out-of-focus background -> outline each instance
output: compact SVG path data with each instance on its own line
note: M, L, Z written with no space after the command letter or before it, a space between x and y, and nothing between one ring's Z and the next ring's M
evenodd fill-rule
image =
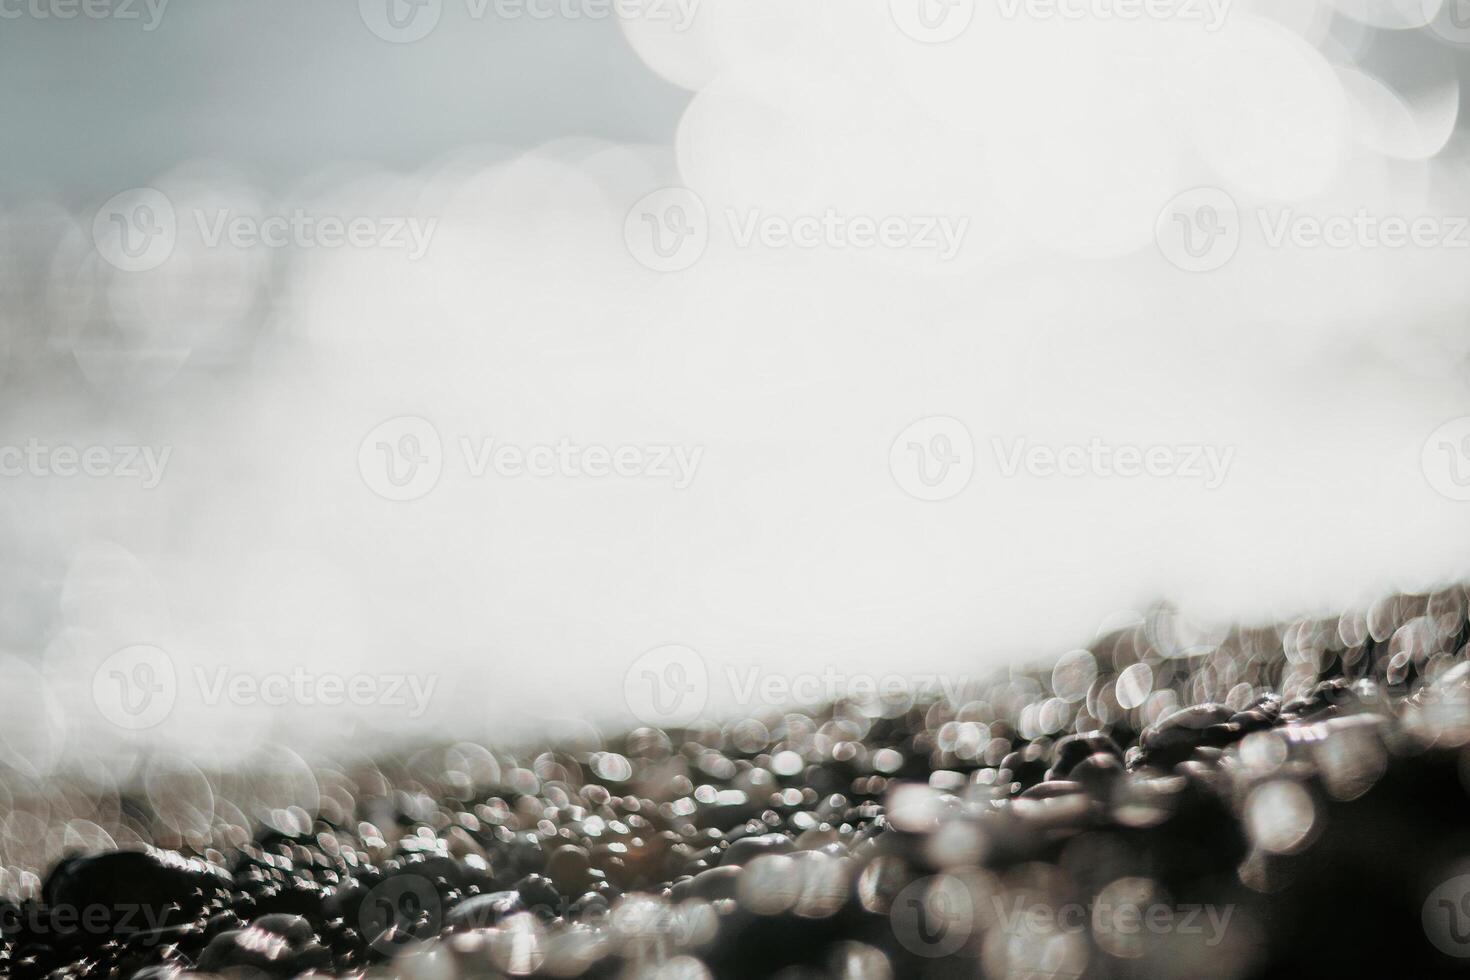
M688 693L712 710L845 691L864 677L917 687L1071 649L1118 624L1162 615L1181 646L1208 645L1221 623L1303 617L1463 579L1469 522L1470 148L1458 114L1470 50L1470 4L1423 2L907 0L805 4L764 0L333 0L329 3L16 0L0 6L0 129L5 135L0 297L0 646L4 652L0 758L37 777L65 764L122 766L146 751L222 761L272 740L301 750L425 736L500 736L665 713Z

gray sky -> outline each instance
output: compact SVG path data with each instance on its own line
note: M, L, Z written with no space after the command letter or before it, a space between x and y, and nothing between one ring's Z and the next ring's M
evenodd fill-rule
M209 156L244 168L267 187L346 160L407 170L468 145L503 144L519 149L562 136L594 136L622 142L667 142L688 95L657 77L633 54L612 19L505 19L491 3L478 18L468 0L449 0L433 33L416 43L392 44L371 33L353 0L301 3L294 0L191 0L165 3L154 30L148 0L111 8L139 16L65 20L28 15L0 20L0 74L7 97L0 101L0 132L7 134L4 173L10 182L43 182L63 191L139 185L184 159Z
M217 669L375 676L411 668L443 681L427 714L367 713L401 735L419 720L457 733L543 723L557 713L628 717L646 651L688 646L712 704L746 697L748 672L976 671L1010 659L1060 653L1162 597L1202 624L1313 615L1464 578L1470 451L1465 379L1470 144L1454 128L1462 93L1454 32L1343 25L1324 5L1239 0L1225 24L1126 25L1011 19L987 2L954 43L930 44L881 4L711 0L687 34L648 18L628 27L637 57L612 21L473 19L466 0L444 0L436 29L414 44L375 37L356 2L170 4L157 32L128 21L0 20L10 178L52 181L55 204L0 212L0 306L0 466L23 449L100 452L117 466L81 476L64 460L0 479L0 650L25 659L0 707L0 738L49 739L32 761L116 743L91 681L135 645L163 651L180 686L173 712L141 736L188 743L358 733L356 715L210 701ZM581 459L632 453L627 472L492 465L503 449L530 457L568 447ZM368 230L351 248L325 241L329 221ZM1430 236L1389 247L1384 228L1413 222ZM423 249L401 247L414 221Z

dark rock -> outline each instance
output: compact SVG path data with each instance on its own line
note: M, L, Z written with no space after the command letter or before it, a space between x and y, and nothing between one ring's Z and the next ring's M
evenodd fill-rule
M782 833L767 833L740 838L731 843L721 858L721 865L743 865L758 856L765 854L783 854L791 852L794 848L792 841Z
M1019 798L1027 800L1047 800L1080 793L1084 791L1083 783L1066 780L1057 780L1040 783L1021 793Z
M121 851L64 859L55 866L42 889L43 900L54 930L84 945L99 944L113 938L151 932L164 927L181 925L198 919L212 901L226 897L231 879L223 868L156 848Z
M294 942L286 937L254 926L241 930L232 930L221 933L211 940L198 961L199 970L206 972L233 970L255 971L274 977L291 977L303 972L327 968L331 962L330 952L311 939L301 942Z
M1099 731L1067 735L1058 741L1053 750L1052 765L1045 778L1051 780L1067 778L1077 764L1090 756L1100 753L1113 756L1121 762L1123 758L1123 751L1111 737Z
M547 874L561 894L577 894L586 890L592 883L590 856L586 848L569 844L557 848L552 854L547 865Z
M1184 759L1198 746L1220 744L1217 740L1227 733L1208 734L1207 730L1227 722L1235 712L1221 704L1208 703L1196 705L1179 710L1141 732L1139 746L1148 763L1168 765Z
M546 920L560 916L563 910L563 899L555 884L546 876L534 874L526 877L516 884L516 889L523 908Z

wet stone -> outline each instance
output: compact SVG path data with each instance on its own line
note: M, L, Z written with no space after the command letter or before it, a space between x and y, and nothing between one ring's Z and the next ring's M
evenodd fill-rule
M1234 712L1223 704L1208 703L1191 706L1175 712L1156 724L1144 730L1140 737L1139 745L1146 760L1156 764L1170 764L1184 759L1198 746L1220 744L1217 740L1226 734L1210 735L1207 730L1229 721ZM1232 732L1227 740L1234 737Z
M1145 651L1147 631L1100 643L1094 687L1054 691L1055 672L1013 665L961 702L843 704L671 731L602 732L520 754L462 746L324 775L319 813L290 833L231 825L192 845L211 860L137 849L56 861L35 898L0 906L15 928L0 929L0 975L19 978L339 975L447 980L502 976L735 980L756 976L866 980L985 975L1252 976L1442 975L1447 962L1427 941L1421 918L1428 889L1470 872L1462 826L1470 773L1470 671L1448 642L1399 678L1378 639L1307 678L1266 629L1203 654L1159 659ZM1193 931L1106 930L1090 919L1043 942L1000 941L985 895L1060 907L1124 898L1233 910L1233 929L1210 946L1196 917ZM107 919L98 936L82 939L55 928L60 907L96 901L142 903L158 921L141 929ZM1133 685L1118 704L1115 664L1148 668L1152 693ZM1367 953L1343 931L1372 902L1374 945ZM1142 729L1159 706L1208 696L1231 704L1197 703ZM127 829L159 826L132 798L123 803ZM224 784L217 789L221 822L250 808L230 809ZM1285 683L1306 696L1285 701L1265 687ZM962 937L951 952L934 949L949 929Z
M1245 710L1250 711L1256 711L1273 718L1280 714L1283 703L1281 695L1275 692L1264 692L1247 704Z
M740 838L731 843L721 858L721 865L743 865L762 855L769 854L785 854L795 849L792 841L782 833L768 833Z
M590 856L586 849L569 843L558 848L552 854L547 865L547 875L561 894L577 894L587 889L592 883Z
M54 918L77 919L84 910L90 918L87 928L75 928L77 941L100 940L189 922L199 917L210 901L223 898L228 892L229 878L225 869L154 847L71 858L58 863L45 882L42 899Z
M145 967L132 975L132 980L178 980L185 975L188 966L176 964L172 965L158 965Z
M1203 730L1203 736L1201 745L1197 749L1222 746L1230 744L1244 737L1248 732L1245 726L1235 723L1234 720L1210 726Z
M290 977L306 971L325 968L331 964L330 952L312 940L296 941L262 928L251 926L241 930L227 931L216 936L205 949L199 960L199 969L206 972L233 970L255 971L276 977Z
M1099 730L1065 736L1054 745L1052 765L1045 778L1049 780L1067 778L1077 764L1089 757L1099 753L1114 756L1121 762L1124 752L1109 735Z
M248 924L253 927L283 938L295 945L301 945L313 939L315 934L311 924L301 916L277 913L272 913L257 917Z
M1023 749L1012 752L1004 757L999 768L998 781L1004 784L1013 784L1016 793L1028 788L1045 779L1048 770L1047 749L1041 745L1032 742Z
M516 890L523 908L545 919L555 918L562 913L562 897L552 880L538 873L526 877L516 884Z
M1086 757L1075 765L1069 773L1069 780L1078 784L1088 791L1097 794L1105 793L1119 777L1123 775L1125 768L1120 754L1101 752Z
M1083 792L1084 788L1083 783L1067 780L1054 780L1040 783L1019 794L1019 799L1030 800L1046 800L1069 796Z
M225 910L209 917L204 923L204 934L208 939L219 933L226 930L243 928L246 923L237 913L231 910Z
M288 915L319 919L324 896L323 889L311 882L293 880L285 886L270 885L253 895L248 918L252 920L261 915Z
M605 895L595 892L588 892L579 897L569 906L567 914L569 918L584 921L599 918L608 914L611 908L611 902Z
M1276 714L1253 708L1238 712L1231 716L1227 724L1237 726L1242 736L1273 727L1278 719Z
M681 883L683 887L675 886L673 900L678 901L685 897L699 898L707 901L734 898L742 869L738 866L732 865L709 869Z

